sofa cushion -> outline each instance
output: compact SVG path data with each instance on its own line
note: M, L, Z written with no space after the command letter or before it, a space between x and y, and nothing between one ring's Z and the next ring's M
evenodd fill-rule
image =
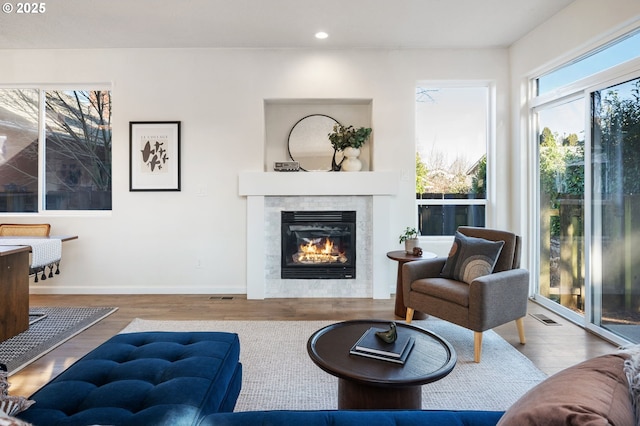
M17 416L36 425L75 425L98 424L138 425L147 424L161 425L192 424L205 415L215 412L233 410L241 385L241 366L239 362L239 340L237 334L220 332L146 332L116 335L75 363L57 377L31 396L37 403Z
M481 276L488 275L492 273L505 241L490 241L485 239L466 236L460 232L456 231L452 246L445 264L441 273L442 277L465 282L469 284L475 279Z
M443 300L446 300L461 306L468 307L469 305L469 285L463 282L445 278L424 278L412 282L411 286L411 290Z
M603 425L623 426L635 424L634 413L627 380L624 370L624 362L627 357L622 354L610 354L588 360L555 374L530 390L509 408L498 424L502 426L531 426L535 425L556 426L598 426Z

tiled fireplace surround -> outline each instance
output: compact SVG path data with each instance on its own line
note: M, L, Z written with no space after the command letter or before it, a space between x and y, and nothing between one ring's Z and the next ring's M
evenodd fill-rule
M386 254L390 245L389 215L391 199L397 194L399 185L399 174L392 172L246 172L239 175L239 195L247 198L247 299L307 297L357 297L383 299L390 297L390 284ZM356 279L280 279L280 212L294 210L356 210Z

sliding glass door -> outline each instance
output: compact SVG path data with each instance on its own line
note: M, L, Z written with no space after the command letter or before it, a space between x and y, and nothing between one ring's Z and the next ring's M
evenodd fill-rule
M640 343L640 27L567 63L531 79L530 114L534 139L531 153L536 165L531 187L536 207L532 215L531 234L535 240L532 246L531 270L535 280L535 299L561 315L619 344L629 342Z
M640 344L640 77L591 92L592 152L591 158L592 178L592 278L592 324L630 341Z
M536 297L549 307L615 341L640 343L640 76L602 87L585 90L534 109L537 140L537 192L539 211L536 227L538 231L538 273Z

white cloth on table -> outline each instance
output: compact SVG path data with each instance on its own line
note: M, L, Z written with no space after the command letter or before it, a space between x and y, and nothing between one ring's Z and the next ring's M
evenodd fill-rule
M32 251L31 262L30 266L32 269L44 267L59 262L61 259L62 245L62 240L57 238L0 238L0 245L7 246L31 246Z

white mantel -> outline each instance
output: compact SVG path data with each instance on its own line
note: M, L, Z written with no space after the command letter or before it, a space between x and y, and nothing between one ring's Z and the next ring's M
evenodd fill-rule
M239 195L247 197L247 299L264 299L266 294L265 271L265 197L352 196L371 196L371 215L372 219L371 230L371 287L369 294L375 299L389 299L391 288L387 272L388 264L386 255L391 240L389 227L390 217L390 201L398 192L400 181L400 173L391 171L379 172L244 172L239 174Z
M239 175L239 196L267 196L332 195L359 195L386 196L398 194L400 179L400 173L385 170L384 172L244 172Z

